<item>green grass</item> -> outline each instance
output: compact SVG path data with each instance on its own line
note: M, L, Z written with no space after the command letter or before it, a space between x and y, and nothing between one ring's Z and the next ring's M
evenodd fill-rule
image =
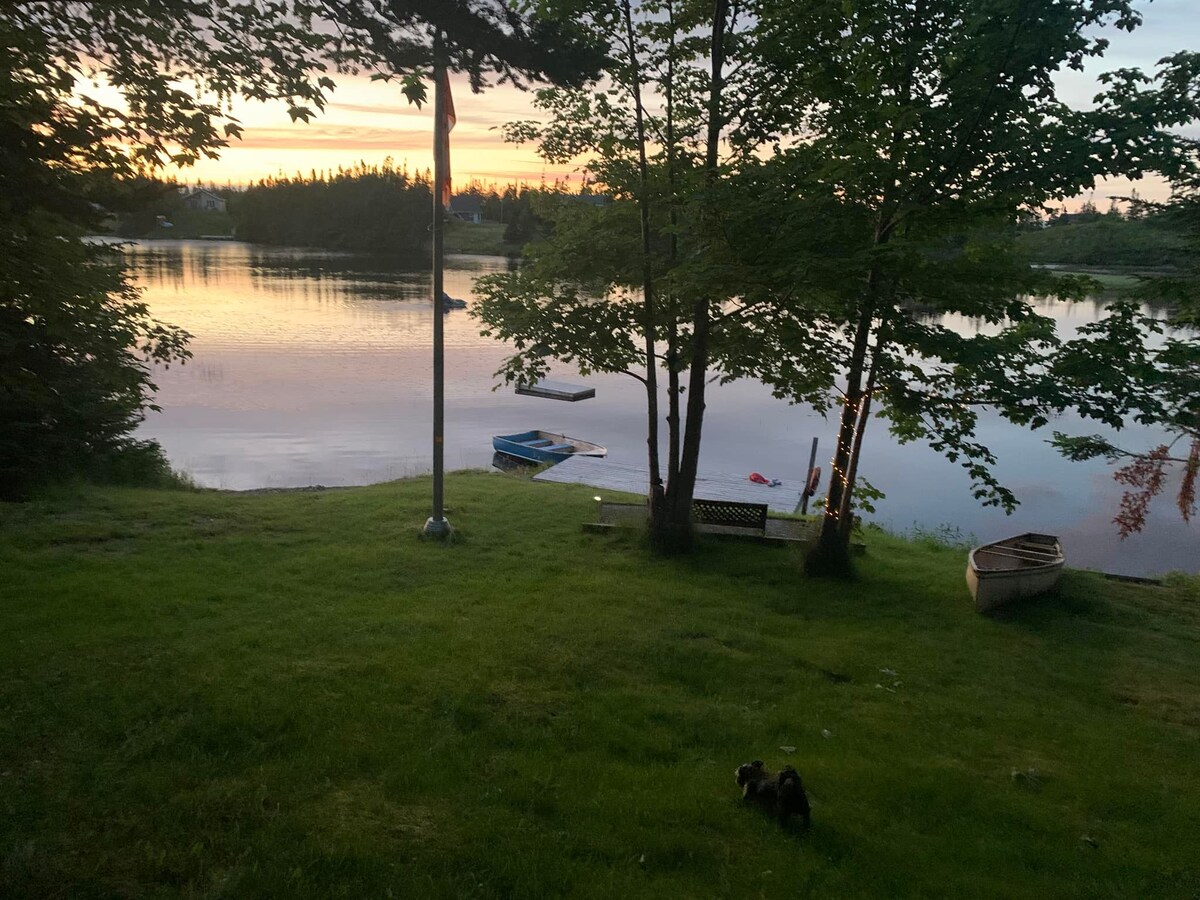
M423 543L414 534L427 513L427 479L350 490L243 495L99 488L0 510L0 896L7 897L1060 897L1195 897L1200 885L1195 839L1200 830L1200 591L1192 578L1153 590L1069 571L1056 594L992 619L974 614L965 593L962 552L869 532L857 584L805 581L795 550L719 541L682 560L654 559L633 535L583 535L595 491L470 472L447 479L455 543ZM738 802L732 770L753 757L799 767L811 792L815 822L810 832L786 831Z
M165 227L156 221L154 209L146 209L121 218L116 224L116 233L123 237L163 239L194 239L203 236L230 236L234 234L235 221L228 212L209 210L195 210L180 206L165 212L165 217L171 227Z
M447 222L444 236L445 252L452 253L498 255L510 255L520 251L520 246L506 243L503 239L505 226L498 223L488 222L476 224L452 220Z
M1112 291L1123 290L1137 287L1141 282L1137 275L1114 272L1091 271L1084 269L1059 269L1056 274L1068 274L1086 276L1098 282L1103 289Z

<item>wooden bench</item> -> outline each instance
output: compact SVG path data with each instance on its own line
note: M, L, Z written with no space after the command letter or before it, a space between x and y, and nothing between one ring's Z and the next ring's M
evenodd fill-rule
M762 532L767 528L768 504L703 499L695 498L692 504L692 516L696 524L753 529Z
M769 508L767 504L698 499L693 499L693 521L696 531L701 534L774 544L804 544L812 539L812 523L796 519L768 519ZM582 524L585 531L606 532L616 528L646 527L648 509L645 503L616 503L600 500L597 509L598 521Z

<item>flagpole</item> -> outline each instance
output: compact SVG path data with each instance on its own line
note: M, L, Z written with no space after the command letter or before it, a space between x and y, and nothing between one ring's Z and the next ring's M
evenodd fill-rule
M431 187L432 201L432 306L434 315L433 330L433 478L432 513L424 525L423 534L432 537L446 537L452 528L444 515L443 477L444 473L444 350L443 257L444 215L442 190L447 174L448 161L446 157L447 132L445 85L445 65L442 36L439 30L435 34L433 43L434 79L434 183Z

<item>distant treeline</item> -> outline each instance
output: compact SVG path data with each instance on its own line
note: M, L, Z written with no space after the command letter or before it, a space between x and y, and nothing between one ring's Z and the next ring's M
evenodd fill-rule
M1087 205L1078 213L1060 216L1043 225L1032 226L1018 237L1018 242L1035 263L1112 267L1162 268L1179 264L1185 251L1183 243L1163 214L1151 212L1127 214L1114 208L1103 214L1093 206Z
M255 243L315 247L360 252L416 255L427 250L431 209L429 173L412 174L387 162L378 166L360 164L348 169L266 179L247 189L204 187L205 197L199 197L200 185L192 189L174 182L159 182L139 187L145 200L120 216L113 229L124 237L192 237L227 234ZM492 252L514 251L543 233L545 222L534 212L537 195L562 193L562 186L532 188L509 186L502 190L474 183L454 195L450 220L455 226L490 222L483 244ZM220 198L214 210L211 198Z
M430 180L427 175L412 175L387 163L382 166L361 165L329 175L315 172L306 177L265 180L241 193L233 205L236 237L256 243L319 247L351 251L418 254L427 248L431 210ZM544 223L534 213L534 196L541 191L510 186L502 192L476 185L453 195L451 220L503 224L502 243L512 250L539 236Z
M359 166L327 175L314 173L309 177L281 178L262 181L239 195L234 206L235 234L241 239L257 243L313 247L370 252L385 251L418 254L427 239L431 199L429 182L387 164L380 166Z
M114 229L124 237L196 237L206 235L229 235L255 243L417 256L427 252L431 209L429 173L412 174L387 162L377 166L359 164L348 169L266 179L247 189L209 187L208 197L219 197L226 208L214 210L188 200L188 188L172 182L149 183L138 186L131 209L120 216ZM1035 263L1104 267L1162 268L1178 265L1185 251L1177 230L1164 214L1139 203L1127 213L1114 206L1104 213L1087 203L1079 212L1060 215L1046 222L1030 220L1022 224L1016 241ZM543 236L549 224L536 213L541 197L566 193L561 185L533 188L509 186L502 190L474 182L453 197L449 246L474 252L516 253L526 243ZM585 188L578 199L597 204L608 201ZM467 222L481 222L490 227L473 229Z

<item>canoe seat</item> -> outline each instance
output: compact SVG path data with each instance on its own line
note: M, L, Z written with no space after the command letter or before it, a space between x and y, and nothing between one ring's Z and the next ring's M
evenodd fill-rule
M545 448L552 444L553 442L547 439L536 439L528 441L520 442L520 445L533 448Z
M555 444L540 448L548 452L568 453L574 451L574 446L566 443L559 444Z

